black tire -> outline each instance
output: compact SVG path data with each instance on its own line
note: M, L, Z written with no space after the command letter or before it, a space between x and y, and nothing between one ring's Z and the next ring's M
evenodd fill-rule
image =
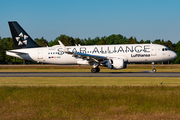
M155 73L156 71L156 69L154 67L152 71Z
M100 68L96 68L98 73L99 71L100 73Z
M97 69L96 68L92 68L91 71L92 73L96 73L97 71Z

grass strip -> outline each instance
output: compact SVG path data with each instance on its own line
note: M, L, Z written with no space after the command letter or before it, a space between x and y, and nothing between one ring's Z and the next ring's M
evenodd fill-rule
M73 86L55 87L51 86L47 87L39 86L41 87L33 86L24 87L14 86L0 86L0 118L3 119L180 119L180 94L179 87L171 86L172 87L166 86L108 86Z
M0 86L180 86L180 77L0 77Z

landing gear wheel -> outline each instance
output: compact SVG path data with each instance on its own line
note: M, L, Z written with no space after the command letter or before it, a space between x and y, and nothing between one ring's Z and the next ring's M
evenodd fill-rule
M100 68L96 68L97 70L98 73L100 70Z
M97 69L96 68L92 68L91 71L92 73L96 73L97 71Z
M156 71L156 69L154 67L152 71L155 73Z
M92 68L91 71L92 73L96 73L100 71L100 69L98 68Z

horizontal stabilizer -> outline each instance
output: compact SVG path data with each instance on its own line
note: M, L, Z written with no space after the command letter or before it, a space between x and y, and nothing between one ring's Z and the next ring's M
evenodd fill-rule
M13 51L9 50L10 51L6 51L6 54L8 52L18 54L29 54L24 52Z

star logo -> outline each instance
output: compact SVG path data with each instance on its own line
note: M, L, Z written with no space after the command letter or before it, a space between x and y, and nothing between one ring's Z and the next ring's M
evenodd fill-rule
M27 35L23 35L22 31L19 35L19 37L15 37L18 43L18 45L23 45L23 44L27 45L27 40L28 36Z

